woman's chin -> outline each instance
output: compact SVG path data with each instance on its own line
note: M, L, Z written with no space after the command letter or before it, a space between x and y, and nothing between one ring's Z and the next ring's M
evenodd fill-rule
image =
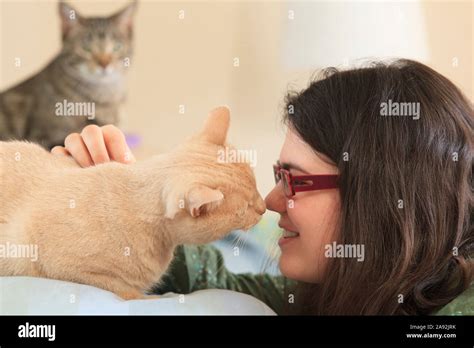
M279 261L279 268L281 273L286 277L293 280L305 282L310 283L320 283L320 278L319 273L316 269L311 272L308 272L308 264L314 264L314 262L305 262L299 259L298 256L290 254L288 251L282 251Z
M282 253L279 260L279 268L282 274L286 277L290 279L299 280L299 279L301 275L299 271L298 261L286 251L282 251Z

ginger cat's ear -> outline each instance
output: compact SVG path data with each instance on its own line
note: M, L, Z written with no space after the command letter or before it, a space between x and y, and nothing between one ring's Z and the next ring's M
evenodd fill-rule
M192 217L197 217L203 214L211 211L219 206L222 202L224 198L223 193L219 190L210 188L206 186L200 185L192 188L186 195L184 207L181 207L175 203L167 204L166 208L166 212L165 216L168 218L173 219L178 212L181 208L186 208Z
M197 217L202 214L213 210L223 201L224 197L223 193L220 190L212 189L206 186L200 186L192 189L189 191L187 199L187 206L190 213L192 217Z
M230 122L230 111L228 107L224 106L220 106L210 111L209 115L205 122L204 128L200 134L201 137L210 142L217 145L224 145L226 139L229 126Z

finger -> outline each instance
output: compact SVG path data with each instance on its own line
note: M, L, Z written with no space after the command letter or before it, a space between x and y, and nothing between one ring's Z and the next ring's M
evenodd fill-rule
M51 153L55 155L63 155L70 156L70 153L62 146L56 146L51 149Z
M109 162L110 160L107 149L105 145L102 131L100 127L96 125L88 125L82 130L81 135L82 139L88 150L89 154L93 161L95 165L102 163Z
M126 142L124 134L116 127L112 125L107 125L102 127L103 138L109 155L112 160L126 164L135 162L135 159L128 146Z
M73 133L68 135L65 139L65 147L66 149L81 167L85 167L92 166L93 162L90 156L87 148L83 141L81 136L77 133Z

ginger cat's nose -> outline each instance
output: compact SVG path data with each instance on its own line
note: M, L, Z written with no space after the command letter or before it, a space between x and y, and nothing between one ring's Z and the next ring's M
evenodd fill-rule
M265 213L266 209L266 205L264 201L260 195L259 195L256 202L255 206L255 210L258 214L262 215Z

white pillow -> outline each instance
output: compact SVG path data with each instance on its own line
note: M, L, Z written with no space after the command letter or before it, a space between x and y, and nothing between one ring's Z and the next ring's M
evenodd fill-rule
M90 286L62 281L41 278L25 277L0 277L0 315L7 315L160 315L276 315L266 304L252 296L228 290L212 289L198 291L185 295L170 293L164 294L157 299L135 300L125 301L108 291Z

